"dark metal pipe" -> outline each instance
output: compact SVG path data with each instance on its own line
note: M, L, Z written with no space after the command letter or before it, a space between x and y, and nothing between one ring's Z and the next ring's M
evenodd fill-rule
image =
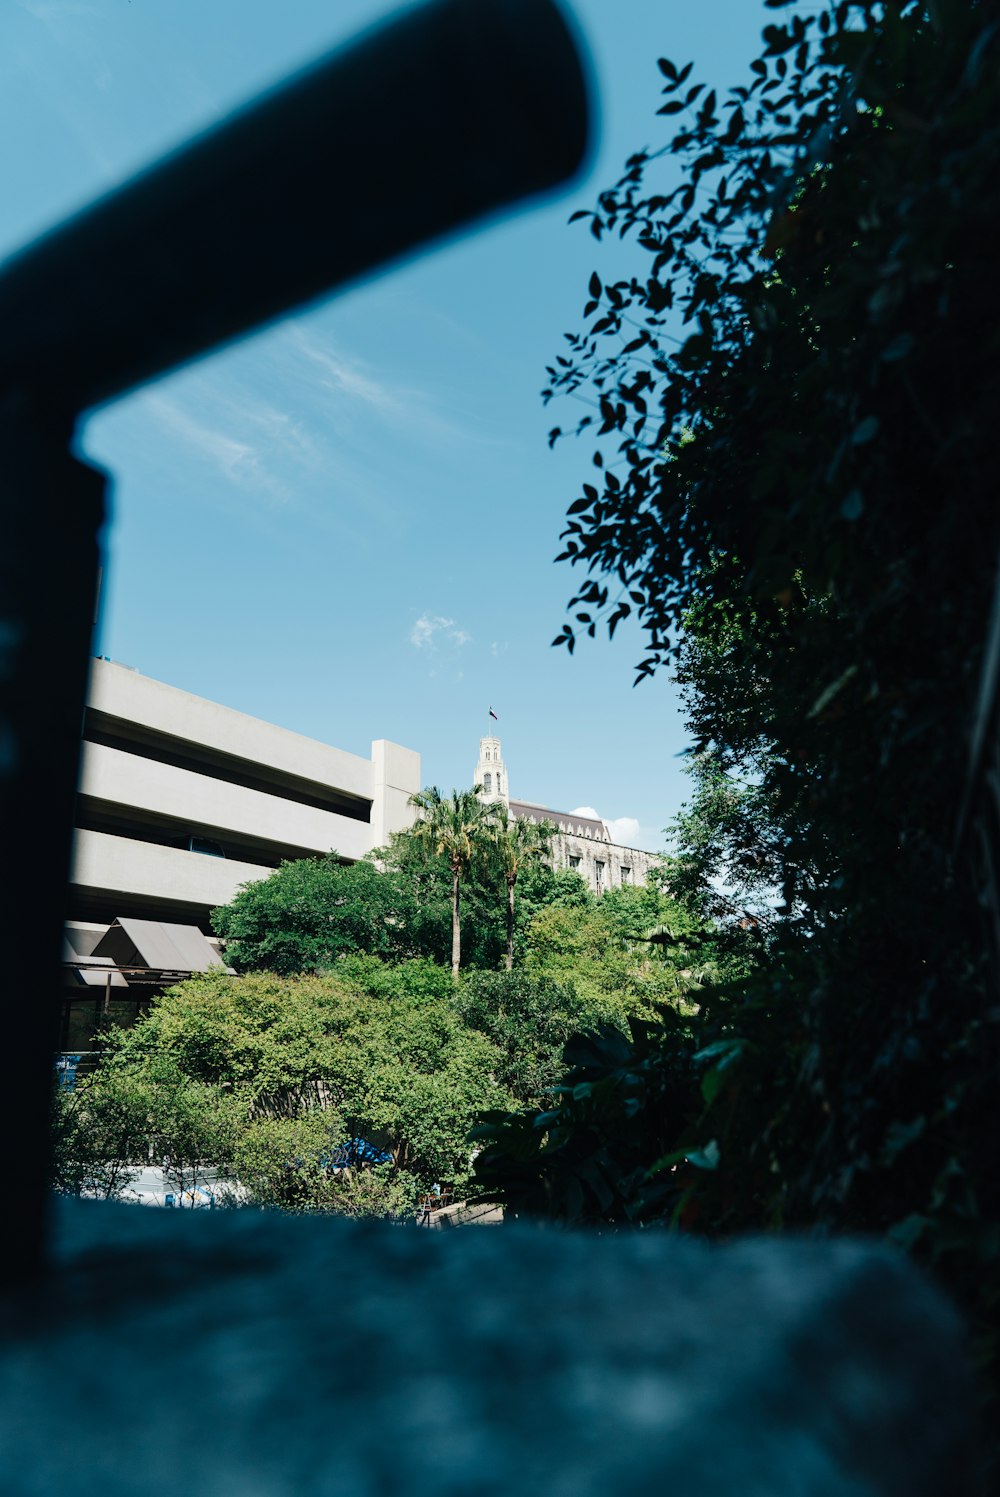
M18 1217L7 1244L9 1280L24 1279L43 1267L49 1148L47 1130L60 952L105 477L68 456L75 415L499 207L558 184L578 167L587 146L586 88L578 53L554 0L436 0L366 35L14 256L0 274L0 478L5 500L0 568L0 840L7 866L7 923L18 933L4 979L5 1040L18 1061L0 1092L0 1134L9 1142L5 1188Z
M384 23L267 95L18 253L0 272L0 388L28 389L41 401L75 412L107 400L341 284L513 201L556 186L581 164L587 145L587 89L577 46L554 0L436 0Z
M6 1143L5 1187L11 1194L4 1258L8 1284L40 1270L49 1192L49 1115L62 979L60 960L84 699L88 670L98 552L97 537L104 518L105 475L68 456L70 431L24 398L0 397L0 455L3 502L3 544L0 548L0 833L5 911L18 935L3 969L2 1000L4 1039L14 1060L0 1089L0 1134Z

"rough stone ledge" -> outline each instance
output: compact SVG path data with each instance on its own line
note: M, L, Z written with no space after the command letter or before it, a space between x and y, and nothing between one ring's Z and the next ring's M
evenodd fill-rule
M6 1497L167 1497L395 1497L524 1494L528 1497L642 1497L648 1493L685 1497L956 1497L962 1492L972 1404L959 1324L949 1308L905 1262L866 1242L745 1239L718 1248L655 1231L599 1238L509 1225L498 1231L438 1233L318 1218L291 1219L251 1212L177 1213L95 1203L60 1202L56 1219L56 1269L42 1289L3 1302L5 1331L0 1359L0 1489Z

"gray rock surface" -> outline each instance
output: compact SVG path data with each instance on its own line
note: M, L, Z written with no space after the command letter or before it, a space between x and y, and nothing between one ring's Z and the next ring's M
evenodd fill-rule
M658 1494L674 1497L928 1497L960 1494L971 1404L958 1325L950 1310L905 1263L866 1243L750 1239L717 1248L655 1232L601 1238L518 1227L449 1233L242 1212L180 1212L72 1201L58 1207L57 1268L44 1287L6 1302L0 1367L0 1491L13 1497L167 1497L373 1497L377 1494L577 1497Z

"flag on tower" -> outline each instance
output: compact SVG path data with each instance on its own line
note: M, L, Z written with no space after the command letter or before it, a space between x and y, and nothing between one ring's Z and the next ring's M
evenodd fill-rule
M489 716L494 720L498 721L498 716L493 710L491 706L489 708Z

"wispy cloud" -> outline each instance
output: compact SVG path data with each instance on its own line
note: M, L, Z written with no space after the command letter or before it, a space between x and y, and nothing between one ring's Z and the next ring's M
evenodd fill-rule
M314 436L304 420L275 405L248 396L244 390L231 396L220 393L217 399L219 410L254 437L272 457L283 456L309 468L316 468L323 461L323 454Z
M459 627L453 619L437 615L423 614L413 623L408 640L416 648L434 650L439 644L447 642L456 647L461 647L470 642L472 638L471 634Z
M101 15L100 7L85 0L15 0L20 8L42 24L53 40L61 46L70 43L75 39L71 24L76 18Z
M139 393L136 399L167 441L176 461L185 465L185 480L200 470L205 497L225 506L254 500L258 518L294 510L297 524L312 527L367 549L373 544L373 536L400 525L400 501L396 491L387 487L383 469L361 445L337 433L302 392L299 382L304 361L290 350L276 331L257 342L240 345L202 366L182 371L163 385Z
M321 343L300 325L293 323L287 329L288 342L319 372L318 379L319 386L339 395L346 395L386 413L396 412L403 407L403 403L386 384L379 381L360 361L345 355L329 343Z
M294 509L298 522L346 537L364 550L374 544L373 535L394 534L414 522L400 490L393 457L400 432L409 443L427 438L427 425L417 399L412 401L399 380L339 347L336 339L293 320L224 352L205 365L181 372L167 383L137 396L177 454L192 469L202 464L206 477L205 492L224 505L256 498L260 520L276 510ZM450 655L471 641L471 635L452 618L426 611L409 630L412 644L443 666Z
M47 25L54 21L58 22L68 16L81 15L97 15L101 13L100 7L85 0L17 0L19 7Z
M158 421L170 432L171 436L210 461L229 481L240 486L247 486L281 500L289 498L287 487L267 467L259 450L247 441L238 439L227 431L194 417L178 402L166 396L153 393L146 397L147 407Z
M4 66L11 66L29 82L39 108L47 118L60 122L73 143L85 159L75 164L82 194L88 195L122 177L129 163L129 147L108 116L106 101L100 98L114 79L103 50L105 8L85 0L13 0L21 12L31 17L46 34L45 40L3 58ZM63 71L52 57L52 46L70 52L73 75L79 86L67 86ZM88 73L94 84L93 92L83 86Z
M331 335L293 319L281 329L286 348L298 356L300 381L304 373L315 391L323 392L328 403L326 419L345 422L345 410L365 411L371 416L392 424L393 430L406 432L409 439L435 450L453 452L462 444L498 446L497 437L475 429L473 423L455 418L456 405L452 404L445 410L428 396L427 389L386 377L358 356L345 351ZM506 445L506 435L498 444Z

